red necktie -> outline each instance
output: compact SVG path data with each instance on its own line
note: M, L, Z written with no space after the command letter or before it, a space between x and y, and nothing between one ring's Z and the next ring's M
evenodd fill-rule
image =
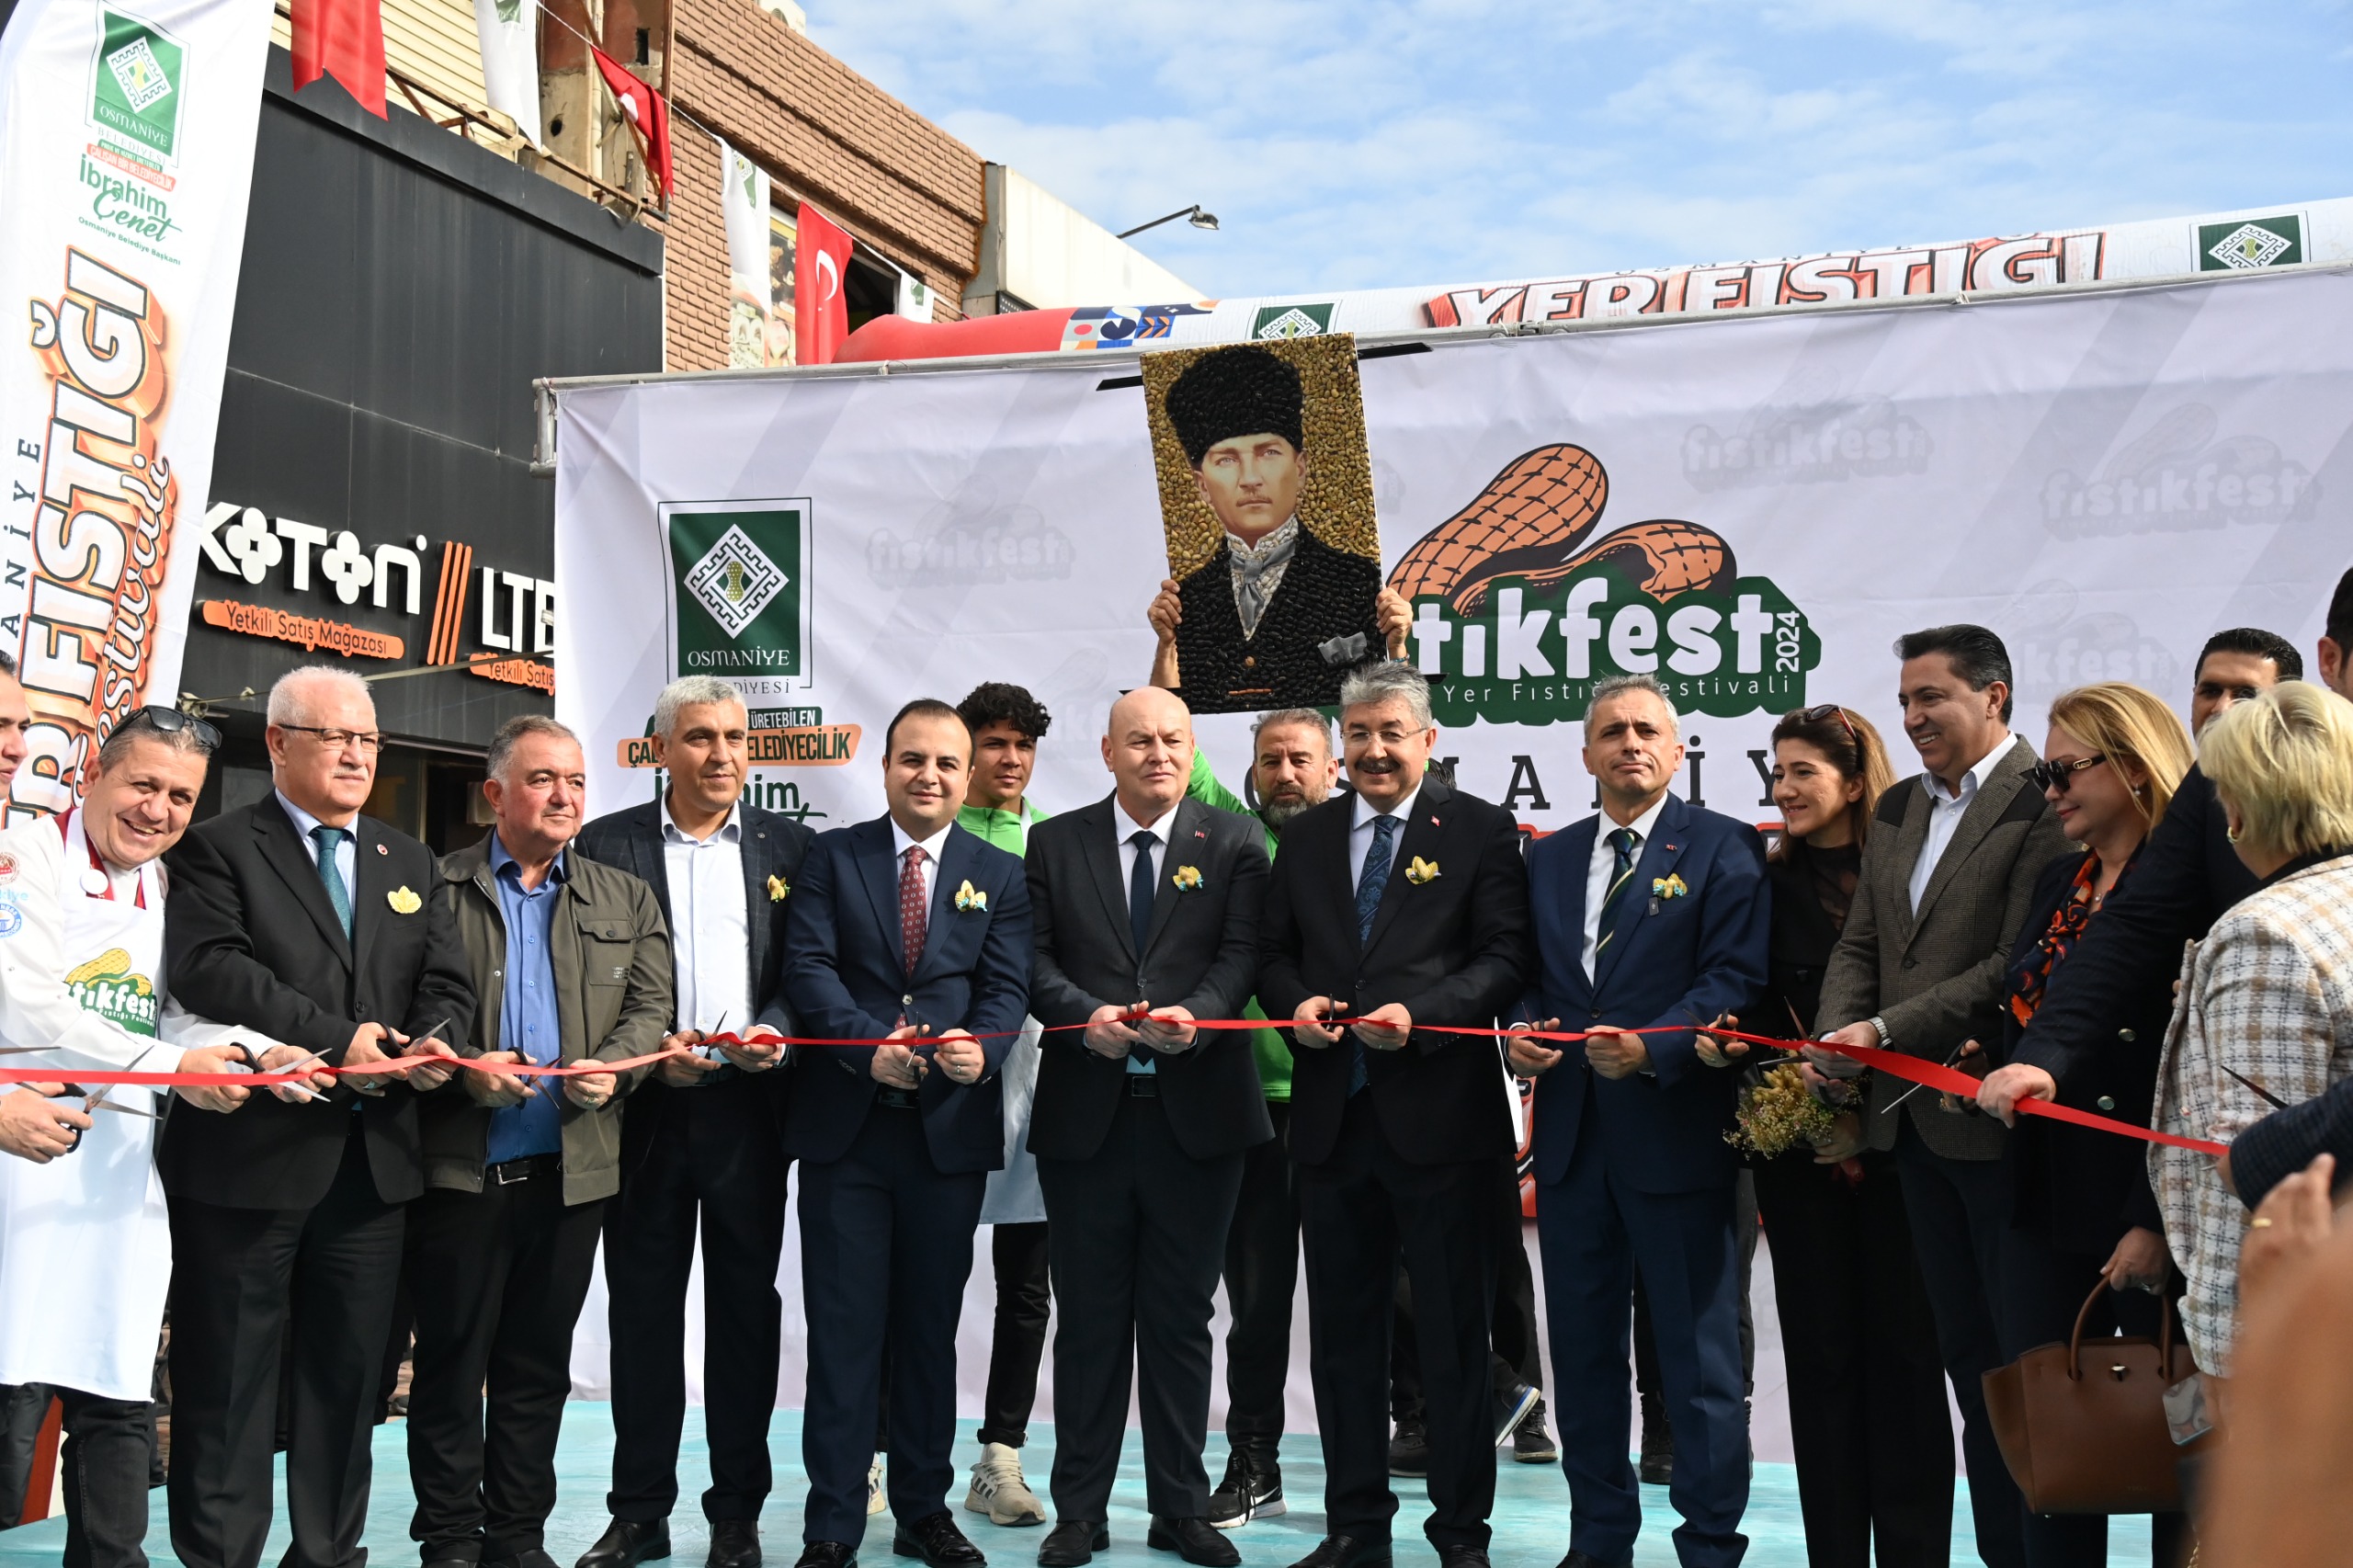
M903 946L907 971L912 977L924 949L927 915L922 867L926 858L926 851L920 846L912 846L904 853L899 888Z

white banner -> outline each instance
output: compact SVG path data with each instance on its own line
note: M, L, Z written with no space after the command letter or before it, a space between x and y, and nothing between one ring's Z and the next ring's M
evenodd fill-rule
M140 704L175 700L199 531L188 516L206 498L241 258L271 11L251 0L22 0L0 42L0 458L6 483L0 550L0 644L16 653L35 718L31 756L15 778L7 815L68 805L98 741Z
M473 0L486 93L490 107L513 118L520 136L535 146L542 142L539 58L540 9L538 0Z
M730 281L730 366L754 369L767 364L767 334L773 309L771 247L771 180L768 175L723 139L714 136L720 165L720 194L729 260Z
M2048 699L2087 680L2129 678L2186 706L2197 650L2215 629L2255 623L2310 648L2353 543L2343 519L2353 487L2353 275L2322 269L2132 291L2015 297L2000 303L1724 319L1530 337L1441 339L1360 364L1383 561L1393 583L1416 540L1472 522L1509 491L1523 522L1558 543L1558 571L1417 601L1412 655L1431 676L1460 785L1551 831L1593 809L1575 723L1596 676L1654 669L1677 695L1691 751L1678 790L1715 809L1768 821L1766 739L1776 716L1802 704L1837 699L1873 716L1905 766L1890 642L1907 629L1974 619L2004 635L2017 665L2018 726L2040 744ZM605 811L657 790L640 737L660 685L678 673L721 673L743 686L761 735L753 798L829 828L879 812L878 728L910 697L958 699L983 679L1025 684L1052 710L1033 798L1060 812L1106 792L1095 737L1115 694L1147 678L1154 645L1144 611L1167 567L1142 390L1125 356L858 377L780 372L562 391L555 558L565 602L558 712L589 737L593 805ZM1200 722L1219 775L1241 787L1247 716Z

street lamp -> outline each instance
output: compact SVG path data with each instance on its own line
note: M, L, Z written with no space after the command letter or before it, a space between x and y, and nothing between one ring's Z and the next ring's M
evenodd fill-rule
M1218 218L1196 204L1188 208L1178 210L1122 232L1114 237L1123 239L1181 218L1187 220L1193 227L1216 232L1220 227Z

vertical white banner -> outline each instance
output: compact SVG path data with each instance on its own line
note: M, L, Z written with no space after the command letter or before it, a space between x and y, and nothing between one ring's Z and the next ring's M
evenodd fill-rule
M490 107L514 119L519 133L535 146L541 142L540 91L538 48L540 10L538 0L473 0L486 92Z
M271 8L249 0L22 0L0 41L0 645L16 654L34 717L31 756L14 779L6 815L60 810L74 800L97 744L133 709L176 698L198 540L189 514L206 501L242 254Z
M767 328L772 311L770 253L770 214L771 183L768 175L722 139L714 137L720 160L721 195L729 258L730 282L730 365L736 368L760 368L767 364Z

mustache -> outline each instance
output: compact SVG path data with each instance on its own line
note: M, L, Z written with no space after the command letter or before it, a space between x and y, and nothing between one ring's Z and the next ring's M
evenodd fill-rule
M1351 764L1350 772L1361 774L1387 774L1398 771L1402 764L1395 758L1383 756L1379 758L1369 757Z

